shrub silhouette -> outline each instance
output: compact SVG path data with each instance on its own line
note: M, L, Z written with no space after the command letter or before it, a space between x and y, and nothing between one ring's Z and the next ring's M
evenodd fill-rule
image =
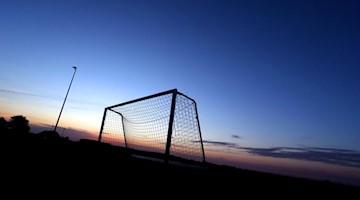
M0 133L6 133L7 131L7 121L3 118L5 117L0 117Z
M55 131L43 131L39 133L38 132L38 136L43 139L47 140L56 141L54 140L59 140L61 138L59 134Z
M30 129L29 125L29 121L24 116L20 115L16 116L12 116L10 120L9 121L8 126L8 130L14 133L29 133Z

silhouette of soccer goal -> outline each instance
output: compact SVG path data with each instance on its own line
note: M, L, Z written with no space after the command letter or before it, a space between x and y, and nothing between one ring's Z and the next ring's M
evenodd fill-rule
M166 161L179 158L192 161L201 161L205 162L205 156L202 139L198 114L197 107L195 100L181 93L176 89L171 90L155 94L123 103L111 106L105 108L101 127L98 140L105 143L109 143L113 145L120 146L130 149L143 152L151 152L162 156Z

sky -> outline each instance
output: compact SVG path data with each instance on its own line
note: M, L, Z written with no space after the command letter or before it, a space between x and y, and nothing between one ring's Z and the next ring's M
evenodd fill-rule
M101 0L49 0L0 0L0 115L6 118L16 115L25 115L31 124L33 132L51 128L55 124L73 73L72 66L77 66L77 71L59 123L59 134L77 139L84 138L97 139L105 107L175 88L196 100L206 152L212 162L240 167L313 178L326 179L360 185L360 3L356 1L275 1L257 0L253 1L173 0L164 1L152 0L121 1Z

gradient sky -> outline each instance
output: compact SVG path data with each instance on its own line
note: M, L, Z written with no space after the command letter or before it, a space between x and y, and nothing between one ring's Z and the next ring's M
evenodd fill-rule
M196 100L198 105L203 139L211 144L234 144L238 147L268 149L279 147L309 149L344 149L357 152L356 163L360 163L360 37L360 3L356 1L228 1L146 0L142 1L78 0L30 0L0 0L0 113L7 118L14 115L25 115L33 124L54 126L73 72L72 66L76 65L78 69L59 126L66 128L98 134L100 128L104 107L174 88ZM357 171L360 167L355 165Z

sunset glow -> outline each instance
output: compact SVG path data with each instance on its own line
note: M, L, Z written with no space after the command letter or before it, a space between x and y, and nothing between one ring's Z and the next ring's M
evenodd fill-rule
M52 130L56 123L73 71L72 66L77 66L77 71L56 131L62 136L74 140L98 138L105 107L176 88L196 101L207 161L220 164L275 173L360 185L360 78L359 39L360 1L269 1L265 0L249 1L186 0L182 1L144 0L129 1L101 0L52 1L32 0L5 1L0 2L0 116L7 120L16 115L23 115L29 120L32 134L47 130Z

